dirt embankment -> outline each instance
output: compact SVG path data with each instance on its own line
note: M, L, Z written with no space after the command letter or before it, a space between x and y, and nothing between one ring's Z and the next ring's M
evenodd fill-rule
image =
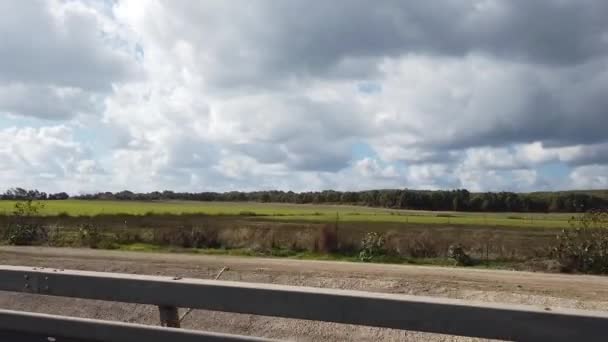
M467 269L309 261L170 254L134 253L82 249L0 247L1 264L36 266L59 268L205 278L213 278L221 268L228 267L220 279L254 282L258 282L433 296L482 301L536 305L542 307L560 307L608 311L608 278L601 277ZM420 340L448 341L469 339L446 336L326 323L204 311L196 311L183 322L184 327L189 328L303 341L365 340L369 341ZM152 306L38 296L0 292L0 307L4 308L65 315L151 324L158 324L158 310Z

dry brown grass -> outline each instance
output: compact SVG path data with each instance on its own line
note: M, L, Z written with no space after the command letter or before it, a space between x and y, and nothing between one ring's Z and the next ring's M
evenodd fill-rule
M339 227L335 224L307 222L283 222L258 218L252 219L239 216L173 215L151 215L141 216L119 215L102 215L95 217L50 217L33 219L50 228L50 245L76 246L79 240L70 235L82 224L91 224L99 228L105 238L114 244L146 243L163 246L173 246L187 248L207 248L248 249L262 251L274 249L328 253L355 254L360 248L361 241L367 232L377 231L386 235L386 249L396 256L412 258L427 258L446 257L449 246L456 243L464 246L470 255L479 260L499 260L515 259L520 260L549 257L550 248L555 241L555 231L550 229L525 228L513 228L450 226L424 226L399 223L378 223L340 222ZM0 231L6 225L0 220Z

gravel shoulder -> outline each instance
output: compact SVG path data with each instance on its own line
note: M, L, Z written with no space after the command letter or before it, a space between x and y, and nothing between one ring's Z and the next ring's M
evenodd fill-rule
M368 264L342 262L316 261L159 253L140 253L99 250L34 247L0 247L1 264L33 266L98 271L150 274L199 278L214 278L221 268L228 267L221 275L222 280L257 282L431 296L491 302L535 305L543 308L554 307L608 311L608 277L523 272L440 267ZM418 340L450 341L474 340L456 337L327 323L203 311L196 311L183 322L185 327L190 328L302 341L365 340L369 341ZM152 306L63 298L57 298L0 292L0 307L4 308L65 315L151 324L157 324L157 310Z

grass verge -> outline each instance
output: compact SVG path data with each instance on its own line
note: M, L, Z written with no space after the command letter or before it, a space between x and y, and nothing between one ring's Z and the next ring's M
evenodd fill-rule
M319 253L304 251L296 251L284 249L273 249L266 251L259 251L246 248L231 249L221 248L184 248L168 246L160 246L152 244L142 243L135 243L131 244L124 244L118 245L117 249L123 251L135 252L162 253L178 253L208 255L274 258L282 258L300 260L333 261L380 264L413 265L427 266L458 267L453 260L446 258L418 258L393 256L385 255L376 257L370 262L361 262L356 254L333 253ZM471 267L481 269L521 269L516 261L508 261L494 260L489 262L478 262Z

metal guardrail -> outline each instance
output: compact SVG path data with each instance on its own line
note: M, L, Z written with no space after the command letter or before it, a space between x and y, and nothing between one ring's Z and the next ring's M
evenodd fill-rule
M361 325L474 337L521 341L604 341L608 332L608 314L602 312L541 308L531 306L473 303L467 301L426 297L277 285L167 277L7 266L0 266L0 290L58 296L156 305L162 308L190 308Z
M234 335L172 328L167 328L136 324L69 317L5 310L0 310L0 341L45 341L54 340L58 342L66 342L77 341L82 342L105 341L128 342L138 341L155 342L198 342L202 341L219 342L247 342L270 341L266 339Z

